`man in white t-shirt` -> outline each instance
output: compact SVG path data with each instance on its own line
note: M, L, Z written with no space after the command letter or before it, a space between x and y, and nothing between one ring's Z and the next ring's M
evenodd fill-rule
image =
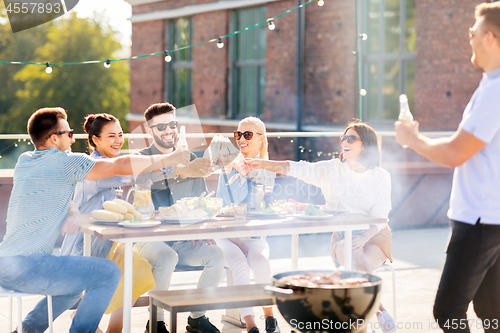
M476 8L476 22L469 31L470 43L473 52L471 61L476 66L484 70L483 78L464 111L463 118L456 133L449 138L431 139L419 134L417 121L407 126L397 121L395 125L397 143L411 148L428 159L443 165L455 168L448 215L451 221L452 233L448 247L446 261L438 290L434 307L434 315L444 332L469 332L466 314L469 303L473 301L475 311L482 321L486 333L500 330L500 153L500 2L479 4Z

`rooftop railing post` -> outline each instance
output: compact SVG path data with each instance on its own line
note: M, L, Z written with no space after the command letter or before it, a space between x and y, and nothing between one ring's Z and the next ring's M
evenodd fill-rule
M297 59L296 63L297 71L297 95L296 118L296 131L301 133L302 129L302 116L303 94L303 66L304 54L303 39L305 27L305 12L303 8L299 8L297 11ZM301 146L303 146L303 138L297 136L296 145L296 161L300 160L301 152ZM302 0L297 0L297 6L300 6L302 4Z

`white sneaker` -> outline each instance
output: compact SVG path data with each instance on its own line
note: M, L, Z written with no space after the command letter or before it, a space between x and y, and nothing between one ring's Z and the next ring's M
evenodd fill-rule
M385 333L391 333L396 331L396 324L394 320L387 311L382 311L377 313L377 318L380 325L381 330Z

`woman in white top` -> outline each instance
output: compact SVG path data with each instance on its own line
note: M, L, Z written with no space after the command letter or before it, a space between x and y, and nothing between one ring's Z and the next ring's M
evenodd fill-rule
M252 169L263 169L294 177L321 188L326 201L327 209L371 216L387 219L391 208L391 181L389 173L380 167L380 154L377 144L377 137L374 130L366 124L358 121L350 122L341 138L342 151L340 158L312 163L304 161L297 162L287 161L273 161L253 159L246 161ZM353 269L361 271L371 272L379 267L388 259L392 261L390 253L392 246L392 234L386 222L380 225L370 225L369 229L353 234L352 245L353 257ZM343 233L334 233L332 237L331 250L332 257L336 264L344 265L344 246ZM396 327L393 320L381 305L377 315L384 332L394 332Z
M250 284L250 272L253 271L254 278L256 283L271 283L271 270L269 260L269 246L264 237L245 237L243 238L217 239L217 244L224 252L227 264L233 275L234 285L241 285ZM234 203L249 203L257 184L270 186L274 185L275 173L264 170L251 171L246 175L239 174L229 163L226 167L226 174L220 176L217 193L217 197L224 199L224 205L230 205ZM247 117L240 121L238 128L234 133L235 139L244 158L257 158L268 159L268 147L265 124L258 118L254 117ZM247 331L251 333L259 333L254 317L253 307L240 308L240 315L246 323ZM267 306L263 308L265 319L265 329L267 333L277 333L279 330L272 306Z

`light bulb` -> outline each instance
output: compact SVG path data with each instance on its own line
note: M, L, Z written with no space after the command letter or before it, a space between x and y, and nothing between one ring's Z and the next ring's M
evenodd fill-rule
M224 44L221 38L219 36L217 44L218 49L219 48L223 48L224 46Z
M273 30L274 30L276 26L275 25L273 21L273 19L269 19L268 22L268 29L272 31Z
M46 70L45 70L47 74L51 74L52 73L52 69L49 62L47 62L46 65Z
M165 62L171 62L172 58L168 52L166 50L165 52Z
M108 60L104 63L104 67L106 68L110 68L111 64L110 63L110 59L106 59Z
M367 92L365 89L361 89L359 93L360 93L361 96L366 96Z
M363 33L359 35L359 39L360 38L364 41L368 39L368 38L367 34Z
M324 0L318 0L318 6L323 6L324 4Z

